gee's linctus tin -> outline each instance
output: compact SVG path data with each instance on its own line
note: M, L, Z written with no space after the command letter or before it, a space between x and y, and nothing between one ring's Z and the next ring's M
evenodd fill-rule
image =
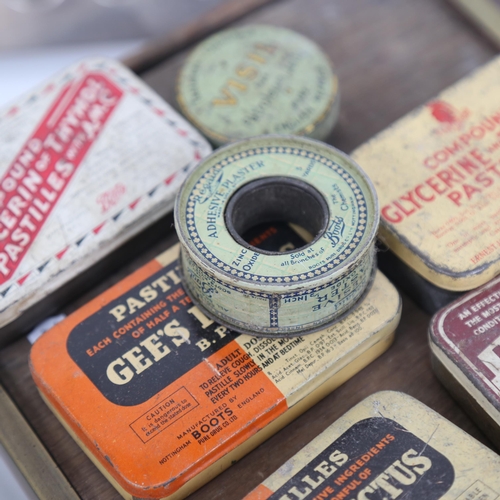
M178 251L178 246L162 254L45 333L34 343L30 358L32 374L40 392L55 414L87 454L126 499L161 498L180 499L191 493L364 367L390 346L400 315L400 299L396 289L378 272L372 289L358 308L339 323L320 332L292 339L269 339L237 334L209 319L192 303L182 286L179 274ZM262 242L269 239L267 231L255 236Z

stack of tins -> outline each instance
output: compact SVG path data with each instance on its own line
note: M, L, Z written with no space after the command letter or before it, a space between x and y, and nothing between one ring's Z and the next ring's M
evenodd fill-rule
M183 498L212 478L352 376L387 349L391 343L400 317L400 299L396 290L381 273L377 272L372 288L359 306L347 317L329 328L303 337L269 339L237 334L209 319L193 304L183 288L179 277L178 246L161 255L71 315L42 336L33 346L30 359L32 374L42 396L57 417L86 453L124 498ZM280 228L272 226L254 238L261 242L272 237L279 246L290 248L289 231L279 237Z
M390 391L377 393L367 398L352 409L301 450L245 498L245 500L303 500L307 498L337 500L395 499L399 498L424 500L495 500L500 487L500 457L423 404L404 394Z
M116 252L104 262L105 257L171 210L176 192L190 169L212 150L205 139L154 92L125 67L113 61L93 59L74 65L0 112L0 263L0 344L24 332L92 283L96 282L119 262Z
M380 238L391 251L379 253L380 267L397 285L411 296L427 311L433 313L462 294L484 284L500 272L500 212L497 201L500 195L499 141L500 121L500 95L497 88L497 82L500 75L500 60L498 58L442 93L435 99L400 120L355 151L353 156L362 166L375 184L381 205L381 221ZM397 260L391 252L402 260Z

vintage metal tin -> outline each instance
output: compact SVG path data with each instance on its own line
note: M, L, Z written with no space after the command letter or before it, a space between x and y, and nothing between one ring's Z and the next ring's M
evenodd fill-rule
M182 249L182 270L186 289L196 304L223 324L241 332L262 335L298 335L314 331L331 322L350 309L362 296L371 282L374 272L374 245L379 216L376 195L369 179L349 157L328 145L308 139L289 136L264 136L238 142L217 150L196 169L185 182L176 200L175 222ZM250 226L275 220L295 223L312 233L314 241L296 251L280 253L266 252L247 243L241 236Z
M461 403L471 416L500 450L500 358L498 354L500 342L500 278L496 278L486 285L464 296L436 314L431 323L429 333L433 365L436 374L457 400Z
M17 332L18 336L69 297L58 292L74 278L80 283L89 278L87 271L111 252L172 209L175 194L190 168L211 151L209 144L181 117L127 68L111 60L90 59L70 67L0 113L0 339Z
M235 334L210 320L193 305L181 285L177 258L179 249L173 247L65 319L34 342L30 357L32 375L44 399L85 452L125 498L183 498L209 480L364 367L389 347L399 320L401 306L398 292L381 273L377 273L373 287L359 308L336 325L312 335L290 339L268 339Z
M409 114L356 150L352 156L364 168L375 184L381 205L381 222L380 237L389 248L411 268L433 284L443 289L457 292L470 290L487 282L500 272L500 214L497 201L500 194L500 171L497 167L500 151L498 137L500 129L500 95L497 91L497 82L500 75L500 59L498 58L440 94L437 98Z
M348 412L307 445L247 496L244 500L356 500L380 499L445 500L497 500L500 487L500 457L451 423L418 401L402 393L386 391L368 397Z
M340 103L337 78L327 57L315 43L300 34L280 27L261 25L251 25L224 30L212 36L200 44L189 56L179 76L178 85L178 101L184 115L202 131L214 144L219 145L236 140L264 134L294 134L323 139L329 134L338 117Z
M466 292L455 292L443 289L430 282L411 268L400 259L389 249L378 240L377 247L377 265L381 272L397 286L399 290L411 297L424 311L431 315L435 313L440 309L462 296Z

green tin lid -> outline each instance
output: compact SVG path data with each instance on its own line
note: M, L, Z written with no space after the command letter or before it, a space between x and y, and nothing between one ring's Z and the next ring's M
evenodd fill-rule
M223 31L209 38L198 46L188 58L180 74L178 84L178 100L183 113L215 144L220 145L231 141L264 134L286 134L303 135L318 139L326 138L338 117L339 105L338 80L327 57L315 43L298 33L274 26L251 25Z

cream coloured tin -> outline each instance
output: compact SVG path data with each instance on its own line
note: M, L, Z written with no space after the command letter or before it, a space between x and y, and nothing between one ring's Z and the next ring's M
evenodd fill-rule
M500 60L498 58L443 92L432 101L414 111L357 149L352 155L374 182L381 204L381 222L380 237L388 247L412 269L441 289L457 292L470 290L487 282L500 272L500 214L497 201L500 194L500 171L497 166L499 157L500 101L496 83L500 75Z
M329 134L338 117L340 101L338 87L338 80L327 57L315 43L298 33L280 27L263 25L250 25L221 31L201 43L189 56L179 76L178 85L178 101L184 115L217 146L231 141L264 134L294 134L323 139Z
M212 150L205 139L142 81L120 63L102 59L89 59L72 66L0 112L0 338L22 333L69 297L62 288L76 278L79 283L89 278L87 271L107 255L172 209L175 194L190 168Z
M307 445L247 496L244 500L366 500L377 499L390 500L398 498L412 500L495 500L499 497L500 485L500 457L442 417L418 401L402 393L387 391L374 394L364 400L348 412Z
M290 136L264 136L237 142L218 150L198 166L187 179L178 195L174 215L182 250L182 270L186 289L197 304L220 322L240 332L263 335L297 335L313 331L333 321L352 307L362 296L373 279L374 269L374 245L379 216L376 195L368 178L350 158L331 146L309 139ZM308 245L290 252L265 252L247 243L242 236L251 226L275 220L294 223L309 231L314 238Z
M269 339L236 334L212 321L194 306L182 287L177 260L179 249L175 247L160 255L46 332L35 342L30 355L31 372L41 394L58 418L96 465L125 498L183 498L215 476L367 365L390 346L401 312L400 298L396 290L381 273L377 273L373 287L359 307L342 321L318 333L292 339Z

